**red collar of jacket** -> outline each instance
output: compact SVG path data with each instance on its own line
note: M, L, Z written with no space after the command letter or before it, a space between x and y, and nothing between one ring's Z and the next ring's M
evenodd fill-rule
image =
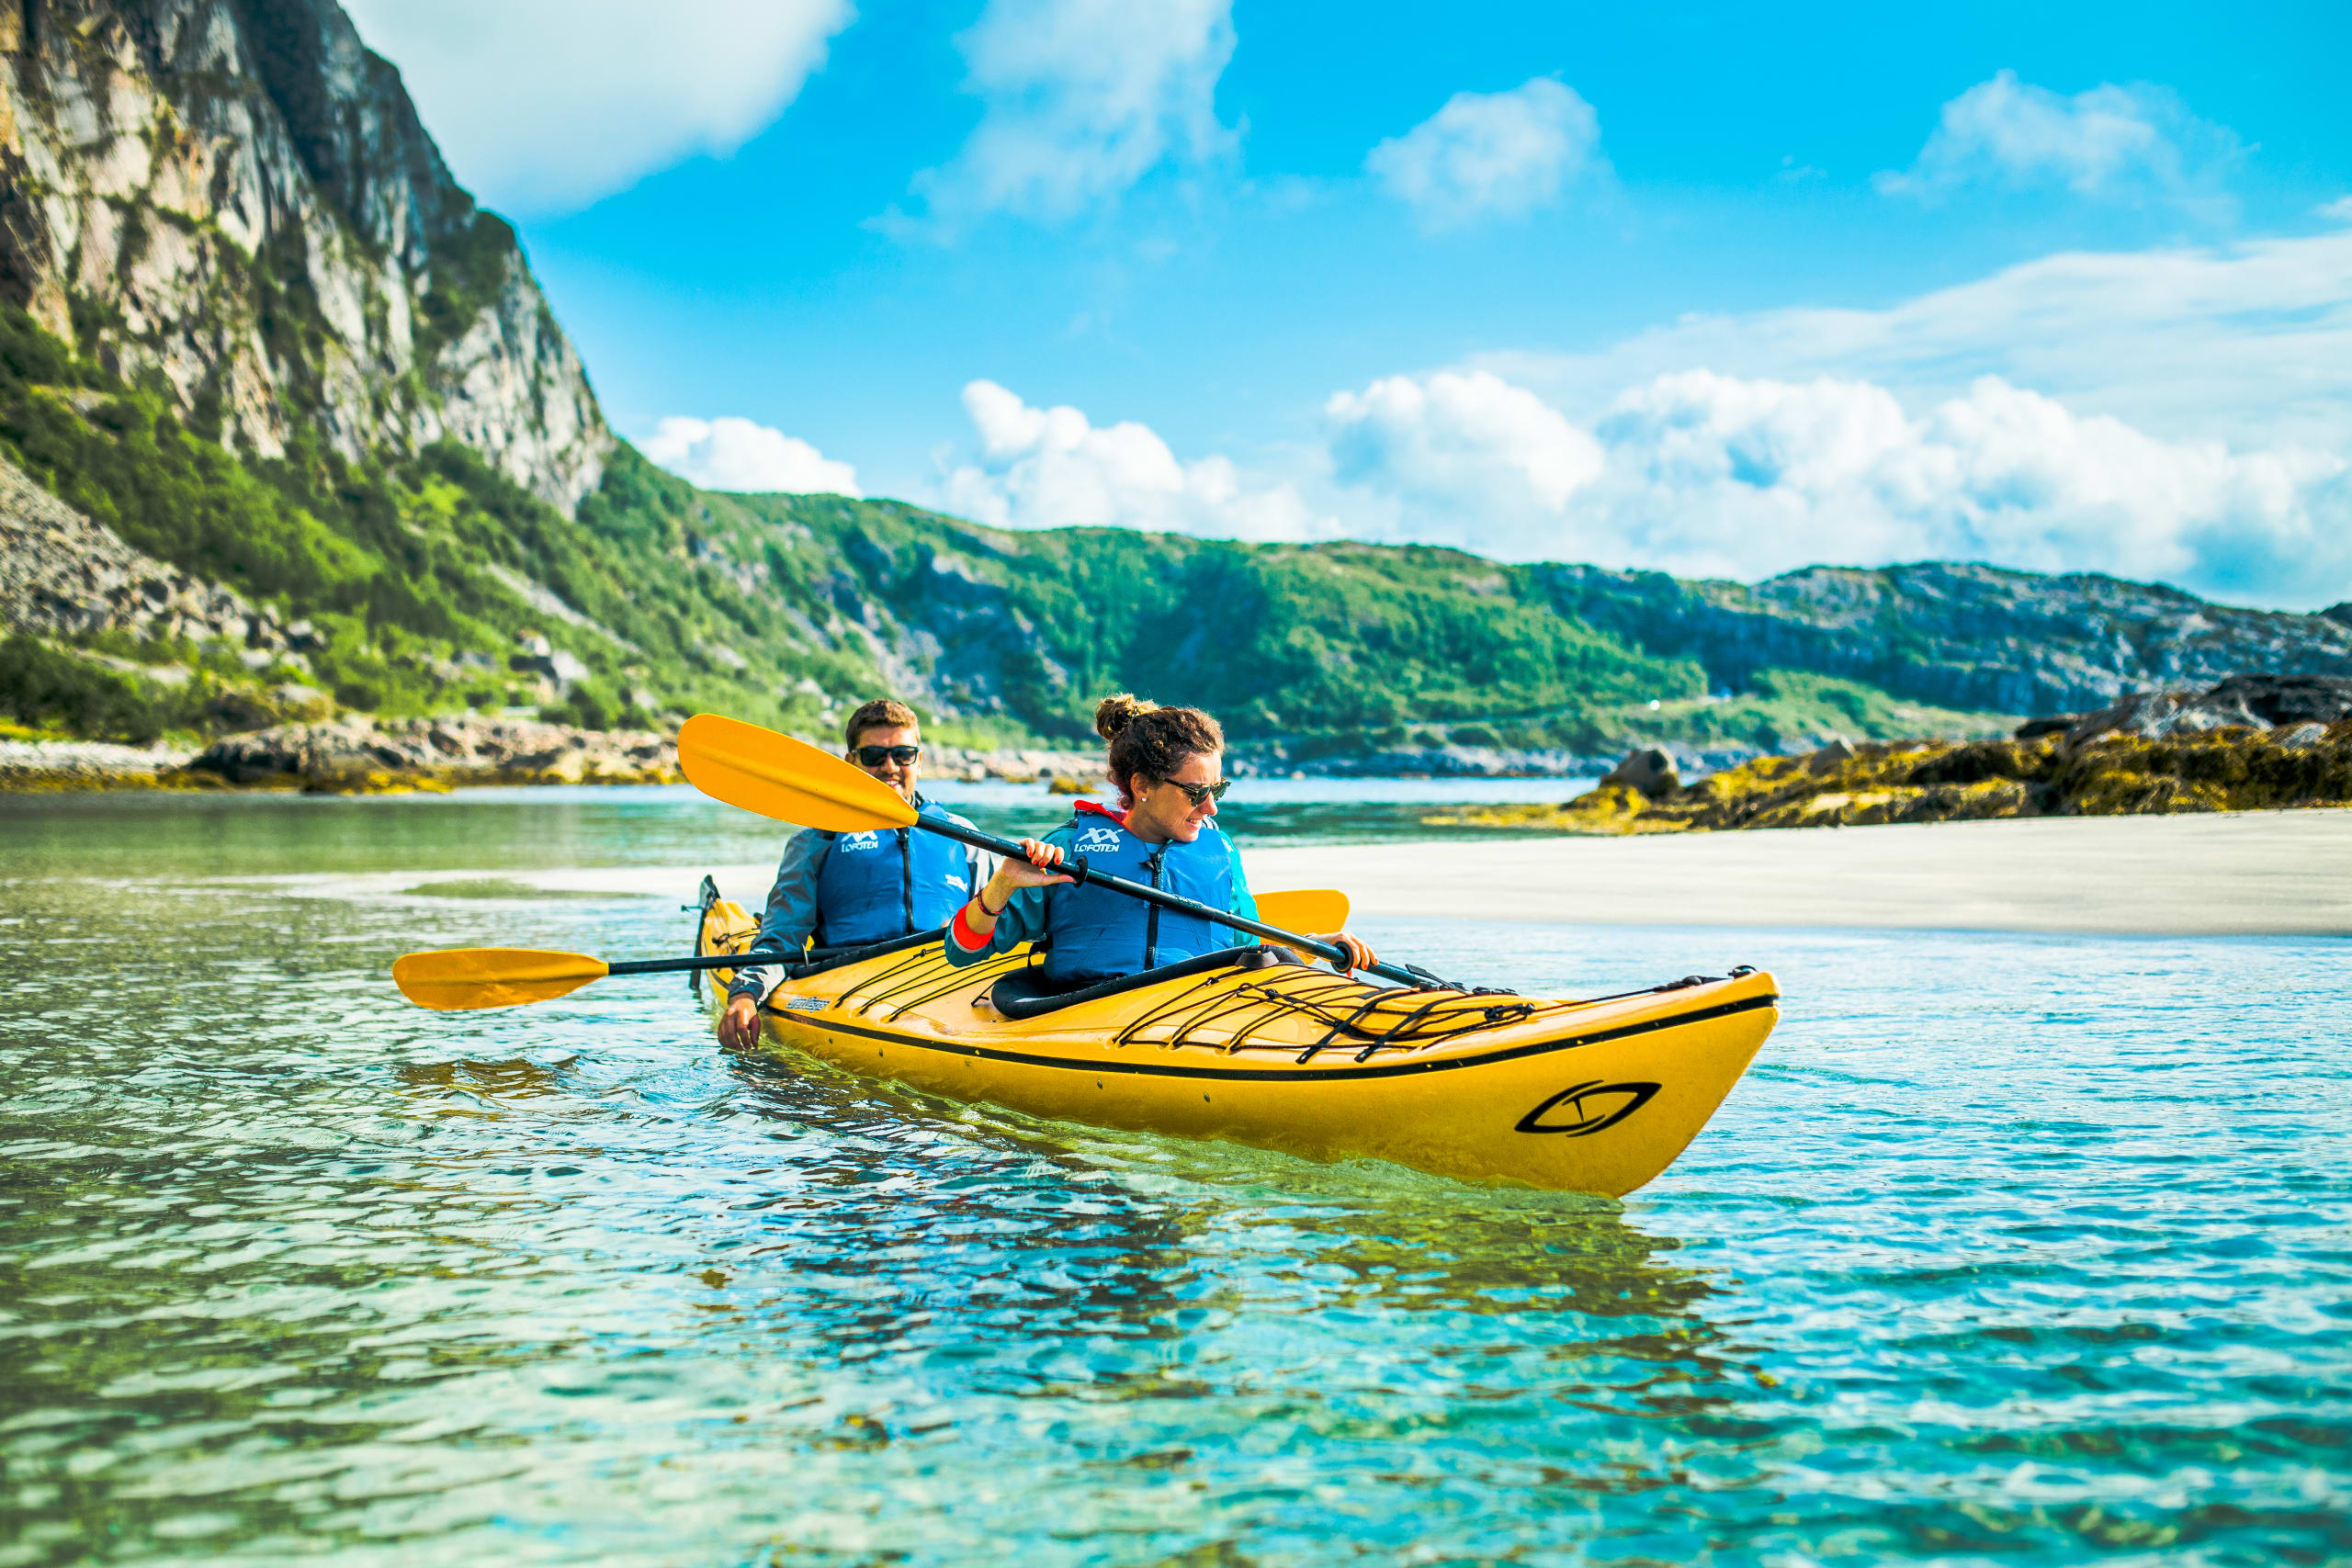
M1074 812L1080 815L1091 814L1107 817L1124 828L1126 823L1126 813L1115 809L1089 799L1080 799L1074 803Z

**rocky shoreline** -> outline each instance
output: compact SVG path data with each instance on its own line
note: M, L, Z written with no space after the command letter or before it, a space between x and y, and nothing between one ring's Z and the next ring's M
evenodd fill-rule
M649 731L595 731L531 720L473 716L383 721L364 717L288 725L222 738L201 749L166 745L143 748L70 740L0 739L0 792L258 789L348 795L445 791L460 786L680 784L674 736ZM1088 778L1100 771L1100 757L1081 753L933 746L929 760L933 775L969 780L1000 779L1029 783L1059 776Z
M545 784L655 784L678 782L673 737L648 731L601 732L533 721L468 718L381 721L357 716L334 721L291 724L226 737L205 747L168 744L144 747L62 739L0 738L0 792L163 788L271 788L336 794ZM1239 750L1227 756L1233 777L1589 779L1609 772L1611 759L1565 751L1450 746L1292 762L1283 757L1258 758ZM1089 789L1102 773L1100 752L1035 749L983 749L933 745L927 765L934 777L1027 783L1050 779ZM1754 751L1678 750L1677 764L1697 771L1734 767L1753 758ZM831 750L831 738L803 737Z
M2352 678L2238 676L2202 693L2137 693L2103 710L2029 722L2011 740L1835 744L1804 756L1760 758L1684 786L1663 754L1636 751L1589 794L1560 805L1491 807L1431 816L1431 825L1521 828L1596 835L1976 820L2352 807Z

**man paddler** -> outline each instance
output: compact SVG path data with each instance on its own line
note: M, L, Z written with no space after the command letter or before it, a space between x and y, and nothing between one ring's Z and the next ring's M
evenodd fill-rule
M981 852L937 834L904 828L844 833L804 828L788 840L764 908L754 948L791 960L810 942L825 948L858 946L939 929L980 889L985 880ZM895 699L876 699L860 706L845 724L846 759L895 790L922 815L968 827L972 824L925 800L917 786L921 773L922 740L915 713ZM759 1005L783 975L773 965L741 970L731 985L717 1032L729 1047L748 1048L760 1038Z

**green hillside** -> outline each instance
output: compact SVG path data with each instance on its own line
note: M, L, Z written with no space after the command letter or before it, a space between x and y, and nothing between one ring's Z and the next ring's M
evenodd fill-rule
M341 707L402 716L536 702L543 693L506 669L519 636L540 633L591 671L543 712L592 726L650 724L705 706L808 731L879 690L908 694L949 732L975 739L1082 740L1098 696L1115 688L1209 705L1239 739L1294 760L1445 742L1603 751L1632 736L1752 746L1814 730L1876 734L1925 717L1865 687L1839 694L1765 677L1742 703L1710 707L1698 662L1645 653L1557 610L1539 576L1455 551L1419 547L1249 545L1113 529L1015 532L980 527L898 503L820 496L728 496L701 491L621 446L572 520L448 442L407 459L350 464L311 443L275 461L242 461L173 412L159 390L132 388L15 310L0 310L0 454L140 549L313 622L325 645L309 663ZM21 649L6 702L21 721L112 735L217 728L268 716L260 676L242 701L200 702L96 668L66 696L53 660L36 683ZM198 693L224 697L247 672L204 649L96 637L93 649L202 671Z

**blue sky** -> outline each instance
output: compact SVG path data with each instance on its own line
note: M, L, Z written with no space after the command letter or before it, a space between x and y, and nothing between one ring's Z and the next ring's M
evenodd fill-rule
M1807 564L1953 557L2162 579L2238 602L2312 607L2352 596L2352 122L2342 107L2352 10L2335 6L1862 6L1256 4L1251 0L922 0L858 6L846 0L513 0L487 14L452 0L356 0L362 34L401 66L458 176L514 219L619 429L679 472L727 489L849 489L1018 526L1102 522L1259 538L1365 537L1748 578Z

